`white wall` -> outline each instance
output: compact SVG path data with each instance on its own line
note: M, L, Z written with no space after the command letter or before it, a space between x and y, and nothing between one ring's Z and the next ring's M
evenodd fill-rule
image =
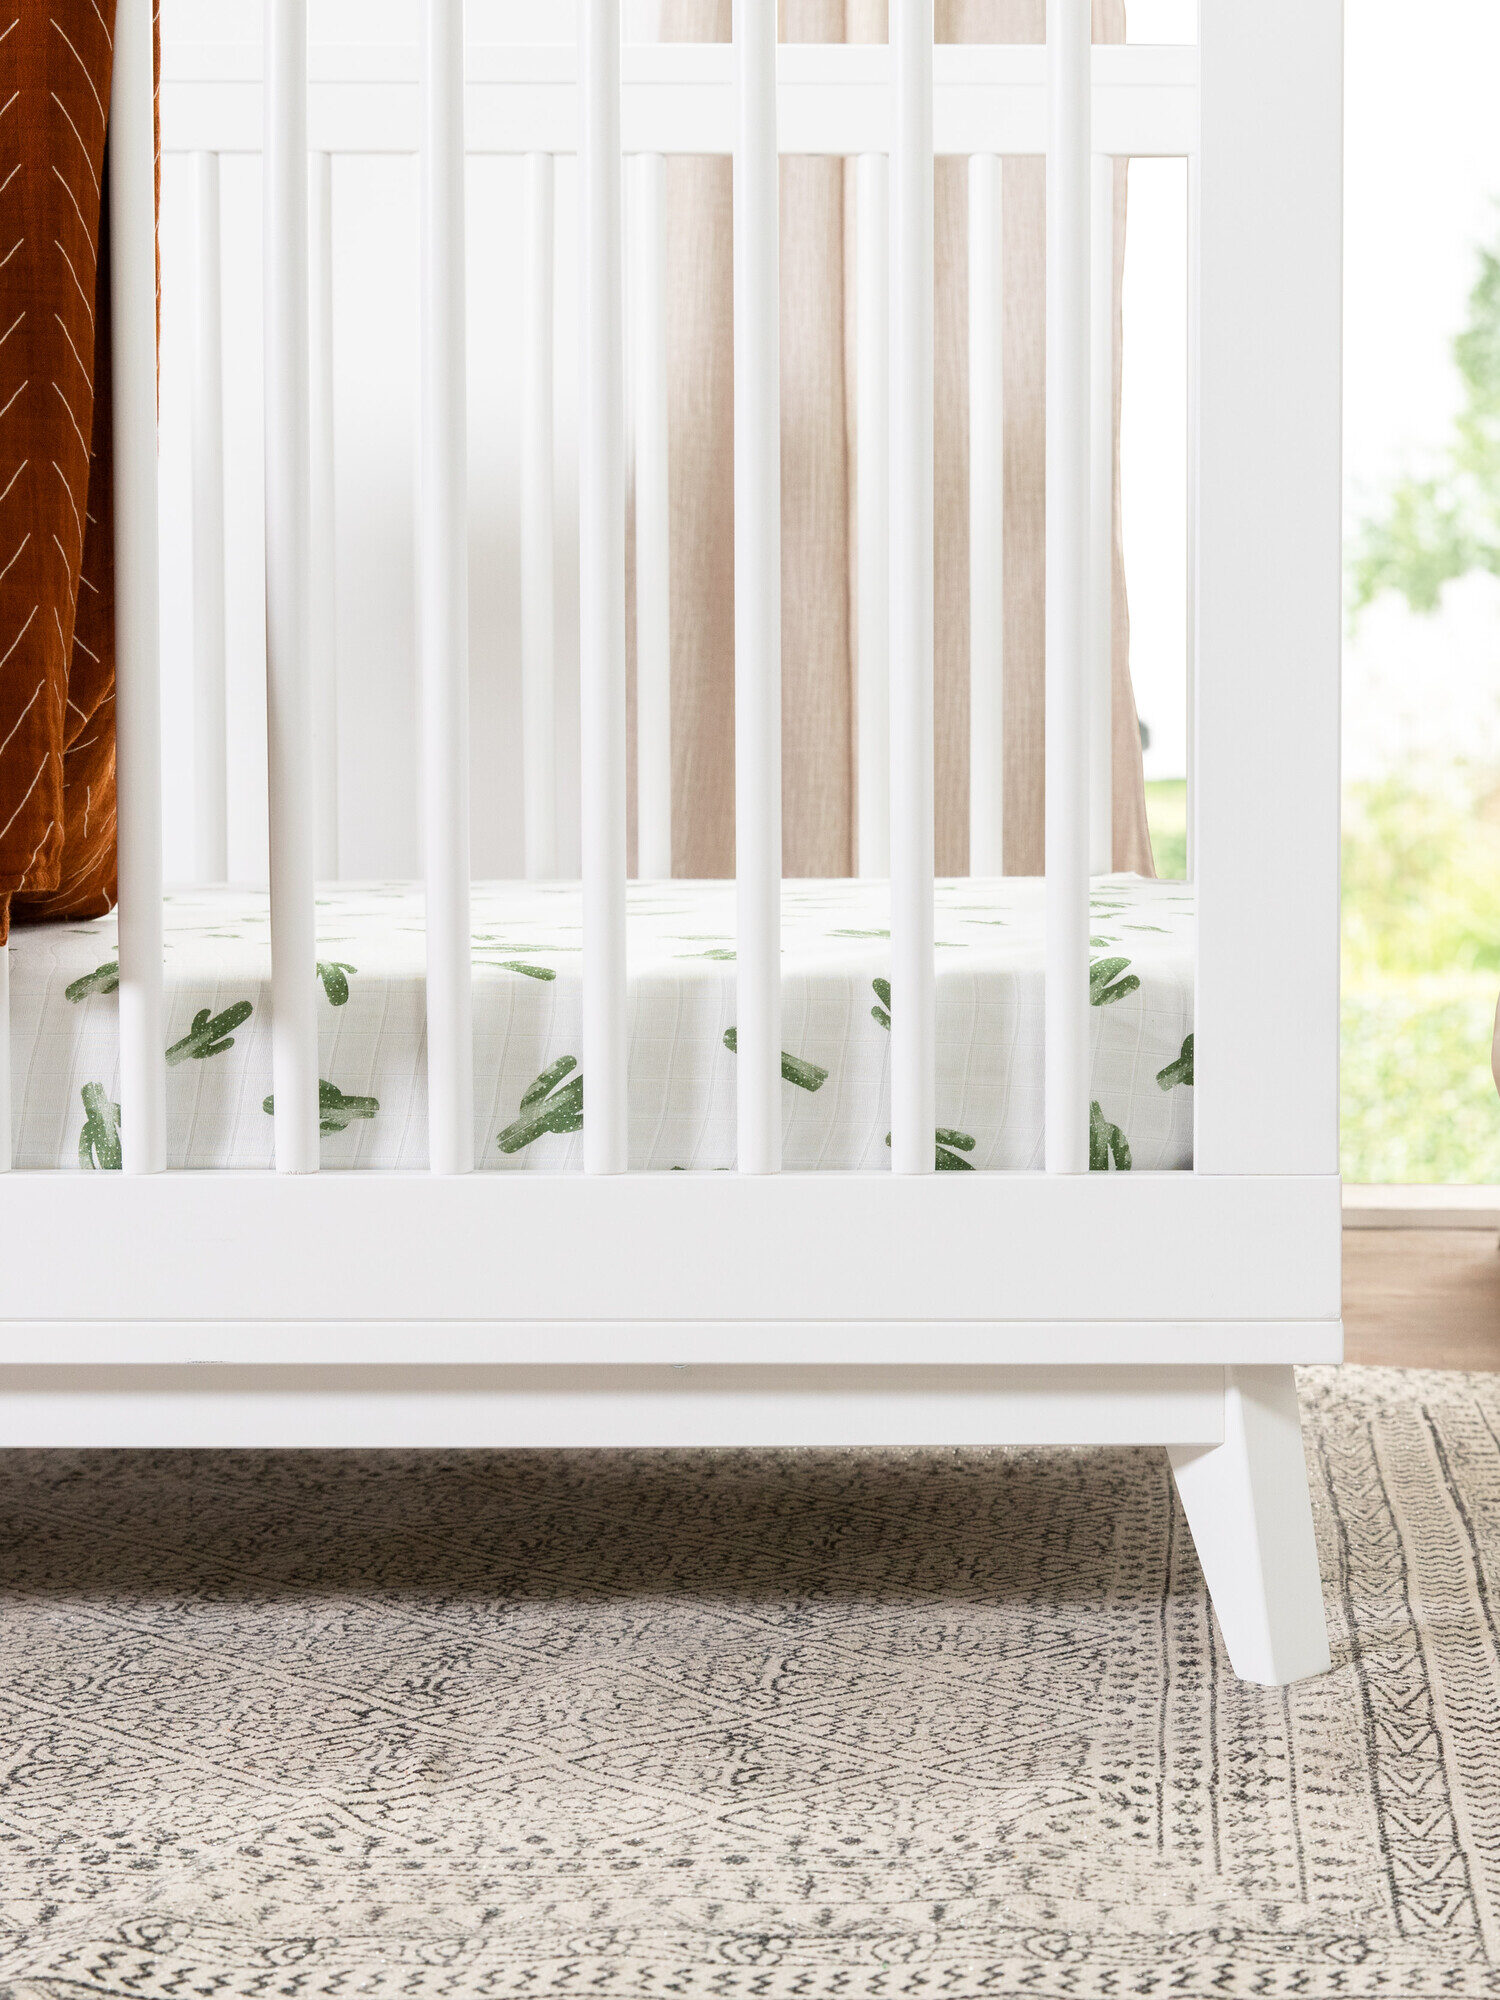
M419 868L415 760L413 515L416 327L416 166L410 159L340 158L334 165L338 647L342 871L351 878L411 874ZM520 255L520 164L488 158L470 162L470 269L474 855L479 874L515 873L521 861L517 589L519 401L514 279ZM1184 769L1185 175L1179 162L1134 167L1127 286L1124 499L1138 694L1153 737L1148 769L1169 776ZM222 163L227 453L231 874L244 882L265 878L259 161L229 157ZM168 877L193 875L191 774L192 713L188 398L193 264L189 167L169 156L163 184L164 586ZM560 801L564 827L576 827L576 374L573 168L563 160L558 174L558 438ZM311 34L318 41L416 40L416 0L311 0ZM572 0L468 0L473 40L568 39L575 29ZM260 9L244 0L164 0L164 41L257 41ZM1194 0L1131 0L1132 40L1183 40L1193 35ZM653 34L658 0L638 0L626 17L629 33ZM576 867L576 835L563 843L563 867Z
M415 161L341 157L334 164L337 573L341 871L350 878L414 874L419 869L414 658L414 530L417 225ZM469 168L473 799L475 871L486 876L519 872L522 828L517 714L519 363L514 294L521 247L520 162L480 157ZM222 174L226 402L231 876L261 882L266 872L261 423L260 167L257 159L225 158ZM193 877L189 417L194 255L189 163L169 156L163 180L163 600L166 695L166 865L169 880ZM576 293L573 163L558 162L557 478L560 810L565 828L576 828ZM416 40L416 0L311 0L313 40ZM470 35L477 40L536 40L541 18L551 39L569 40L574 27L571 1L469 0ZM164 0L164 42L256 40L260 10L239 0ZM654 32L657 0L641 0L626 15L629 33ZM576 834L563 842L563 867L576 869Z

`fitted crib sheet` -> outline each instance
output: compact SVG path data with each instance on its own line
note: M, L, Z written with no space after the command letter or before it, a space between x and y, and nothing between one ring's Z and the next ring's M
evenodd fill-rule
M481 1168L555 1171L581 1168L587 1081L580 1070L583 927L577 884L477 883L473 895L475 1154ZM1043 885L1038 879L958 879L937 884L937 1166L949 1170L1037 1169L1043 1161ZM798 881L785 885L783 911L783 1134L787 1169L878 1169L889 1161L889 888L871 881ZM629 1089L631 1166L642 1169L724 1170L735 1161L734 883L632 883L629 895ZM317 897L322 1163L328 1169L418 1169L426 1164L423 894L419 884L328 886ZM1093 1155L1096 1168L1158 1170L1191 1166L1193 905L1188 885L1112 875L1093 884L1091 939ZM165 910L168 1160L177 1168L268 1168L272 1162L269 927L265 892L221 887L170 893ZM119 1165L116 928L112 918L13 930L10 948L14 1159L21 1168L105 1169Z

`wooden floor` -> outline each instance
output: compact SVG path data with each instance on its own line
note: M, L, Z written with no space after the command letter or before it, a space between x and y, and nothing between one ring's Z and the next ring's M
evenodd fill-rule
M1494 1231L1431 1229L1415 1230L1349 1229L1344 1234L1346 1357L1350 1362L1418 1368L1500 1371L1500 1241Z

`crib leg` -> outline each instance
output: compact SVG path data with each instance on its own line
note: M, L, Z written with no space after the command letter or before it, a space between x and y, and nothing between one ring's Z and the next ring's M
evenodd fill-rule
M1242 1680L1277 1686L1327 1671L1330 1660L1293 1368L1282 1366L1225 1369L1225 1440L1215 1447L1169 1447L1171 1464L1231 1663Z

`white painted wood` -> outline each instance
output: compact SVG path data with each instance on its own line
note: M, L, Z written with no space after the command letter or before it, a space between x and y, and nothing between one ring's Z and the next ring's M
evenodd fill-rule
M644 880L664 880L672 875L672 821L669 410L666 304L666 215L664 161L659 154L643 154L633 161L634 258L631 288L634 373L634 458L636 645L637 873Z
M732 11L737 79L737 139L733 176L734 276L735 718L737 936L737 1163L740 1174L775 1174L781 1166L781 602L779 172L776 127L777 13L762 0L738 0Z
M474 1167L473 1045L470 897L467 394L463 0L424 0L425 120L422 159L421 402L419 540L420 665L427 964L426 972L429 1163L435 1175L465 1174Z
M266 648L272 970L272 1052L276 1168L282 1174L310 1174L319 1167L319 1113L314 886L316 826L311 644L311 591L310 340L306 83L307 51L306 0L266 0L264 180Z
M192 407L192 548L195 862L199 879L211 884L228 880L224 443L220 193L219 160L213 152L193 155L195 259Z
M11 1071L12 1057L10 1015L10 974L8 945L0 944L0 1173L9 1173L12 1165L12 1084Z
M1061 1176L1089 1171L1088 874L1088 570L1090 466L1090 190L1091 138L1090 63L1091 0L1048 0L1049 136L1047 171L1046 562L1046 794L1045 821L1046 907L1045 1153L1048 1172Z
M890 871L889 563L890 559L890 395L889 390L890 226L888 161L883 154L865 154L858 159L856 193L856 310L857 760L857 868L861 877L884 879Z
M968 194L970 749L970 875L999 877L1004 871L1004 713L1005 477L1003 160L994 153L976 155L969 161Z
M310 468L312 540L311 591L311 645L316 775L316 873L321 880L336 880L339 874L339 801L336 582L334 327L332 158L317 151L309 159L309 204L311 285Z
M1290 1367L1234 1367L1225 1372L1224 1441L1215 1447L1175 1446L1169 1455L1232 1667L1242 1679L1274 1687L1329 1670L1330 1657L1294 1374Z
M1092 163L1091 206L1091 352L1088 657L1087 682L1089 748L1089 873L1106 874L1113 868L1112 697L1115 525L1114 382L1115 378L1114 237L1114 160L1096 153Z
M579 1320L98 1320L0 1321L0 1364L115 1365L126 1355L132 1365L455 1366L742 1366L1118 1368L1336 1363L1343 1359L1342 1328L1337 1320L1271 1321L719 1320L705 1321L605 1319Z
M1338 1159L1339 827L1341 583L1341 7L1338 0L1268 0L1258 7L1205 6L1202 19L1203 119L1200 244L1195 877L1198 884L1196 1163L1199 1174L1336 1172ZM1273 980L1245 976L1275 960Z
M891 15L891 49L894 69L895 137L891 164L893 228L890 616L891 854L891 1167L895 1175L918 1176L934 1172L936 1009L934 951L934 273L933 0L895 0Z
M0 1368L0 1441L6 1446L382 1447L959 1446L999 1443L1127 1445L1214 1441L1223 1433L1223 1370L1209 1368L1134 1370L993 1369L637 1368L416 1369L218 1368L211 1370Z
M120 0L116 16L110 126L110 199L114 478L120 1084L123 1163L127 1175L156 1175L166 1167L162 895L161 723L159 636L154 78L152 0Z
M1195 880L1197 849L1197 728L1198 626L1197 608L1199 489L1201 450L1199 387L1201 368L1200 315L1201 287L1201 166L1196 156L1184 162L1187 179L1187 328L1186 351L1187 393L1186 430L1187 465L1186 474L1185 734L1186 742L1186 880Z
M549 880L558 874L556 743L555 381L554 372L555 264L555 162L549 153L534 153L527 159L523 300L525 327L521 460L521 673L525 864L528 879Z
M674 1319L1120 1320L1338 1319L1341 1236L1338 1179L1156 1175L662 1174L463 1177L342 1173L292 1183L279 1176L214 1172L134 1179L107 1175L12 1173L0 1196L6 1235L29 1245L28 1259L8 1273L3 1310L17 1319L85 1319L100 1312L98 1269L111 1271L110 1313L125 1318ZM503 1216L504 1297L496 1297L496 1216ZM81 1240L92 1245L88 1261L67 1254Z
M620 0L581 0L579 170L580 246L580 490L582 857L584 919L583 1034L585 1172L590 1175L624 1175L628 1165L626 942L626 802L625 493L621 139L620 108Z
M892 136L889 51L884 45L786 45L780 53L779 140L783 154L851 157L890 151ZM935 50L934 139L940 154L966 157L983 151L1039 156L1046 150L1045 52L1040 46L944 45ZM625 50L624 144L629 151L728 156L734 147L734 95L732 51L723 44L639 45ZM496 154L573 153L579 140L578 69L570 45L477 45L471 50L468 110L471 151ZM415 46L372 42L320 45L313 50L312 144L331 152L416 153L420 123ZM1096 144L1116 156L1185 156L1197 147L1197 47L1119 46L1098 49ZM169 43L162 96L165 142L170 150L259 150L259 58L247 43Z

